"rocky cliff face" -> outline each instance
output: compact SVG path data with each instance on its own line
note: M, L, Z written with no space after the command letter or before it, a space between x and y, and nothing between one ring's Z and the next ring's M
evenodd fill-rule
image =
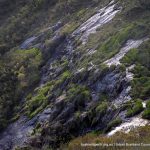
M145 7L145 2L136 0L132 1L92 1L84 0L83 4L77 1L73 0L69 2L64 1L45 5L46 2L36 3L33 13L39 20L43 12L44 7L48 13L51 8L51 4L56 10L60 10L66 11L66 16L62 16L60 12L51 11L50 19L53 19L50 26L48 21L44 24L39 23L39 27L35 24L28 27L34 31L29 33L25 31L27 39L21 42L17 42L17 46L1 56L7 60L3 60L3 63L8 64L10 68L14 71L17 78L17 100L13 106L13 118L8 120L7 126L3 127L3 130L0 135L0 149L4 150L19 149L25 149L39 148L43 149L50 148L57 148L62 144L66 143L72 139L81 135L94 131L99 131L110 136L121 130L126 126L127 130L133 127L139 126L141 121L145 126L149 120L142 119L141 115L146 107L141 103L150 99L149 90L149 77L150 73L149 58L150 54L149 47L149 18L150 16L149 7ZM26 11L29 10L28 5L32 8L32 4L21 4ZM22 27L29 22L22 22ZM140 88L142 95L137 92ZM129 119L131 123L126 123ZM111 129L118 126L115 130ZM39 10L41 14L37 15Z

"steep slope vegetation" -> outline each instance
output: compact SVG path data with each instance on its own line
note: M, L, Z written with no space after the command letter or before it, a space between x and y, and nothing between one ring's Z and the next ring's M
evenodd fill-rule
M3 130L0 135L0 149L4 150L19 147L16 149L41 149L56 148L76 137L94 131L99 131L104 134L111 131L115 134L117 129L111 130L118 125L123 126L127 120L133 125L136 118L138 127L142 118L149 119L149 114L150 84L149 80L150 74L150 49L149 37L150 15L149 2L144 0L118 0L114 1L104 0L85 0L81 1L77 0L67 0L53 1L43 0L20 2L15 1L1 0L0 5L3 8L0 13L6 16L1 15L0 38L1 67L0 68L0 91L1 95L0 100L0 111L2 112L0 118L0 129ZM144 126L150 121L144 120Z

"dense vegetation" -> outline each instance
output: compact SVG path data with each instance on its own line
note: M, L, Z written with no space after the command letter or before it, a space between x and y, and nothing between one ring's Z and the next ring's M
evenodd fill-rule
M12 112L13 112L15 107L17 103L17 94L16 96L17 90L17 82L18 84L17 78L16 76L10 68L6 67L5 66L5 70L4 67L0 67L0 130L2 130L5 126L6 128L9 118L10 120L12 116Z
M134 98L140 98L144 100L149 98L150 97L149 93L150 89L149 85L150 78L149 80L150 73L149 68L150 70L150 50L149 52L150 46L149 41L147 42L139 48L137 49L133 49L123 58L122 62L126 65L136 64L136 66L133 71L133 72L135 75L135 77L133 81L132 82L132 94Z
M141 100L137 100L133 103L135 104L130 104L130 106L127 111L127 117L131 117L137 114L138 114L143 111L143 107L142 102Z
M144 111L142 115L142 117L146 119L150 119L150 100L148 100L146 105L146 109Z
M26 0L10 0L1 0L0 4L0 31L0 131L4 130L10 123L15 121L22 115L27 116L28 119L32 119L41 113L46 108L53 109L52 115L47 122L41 125L40 123L36 125L29 145L29 150L32 147L44 149L51 147L55 149L61 145L62 149L66 148L63 144L80 135L95 130L95 133L106 133L123 122L118 115L121 111L126 111L125 117L129 118L139 114L146 119L150 119L150 40L143 43L140 47L130 50L121 61L122 65L108 67L103 62L112 57L119 52L128 39L141 39L149 36L150 30L150 6L149 0L116 0L118 6L122 5L122 9L111 22L97 29L96 33L90 35L87 43L82 45L79 37L71 37L72 32L101 8L110 2L110 0ZM80 149L80 144L82 140L88 142L111 141L111 138L106 138L102 136L98 137L94 134L90 134L70 142L67 149ZM116 99L121 92L128 84L131 84L131 90L130 95L133 99L118 108L114 105L113 100ZM134 64L135 66L132 71L134 75L134 79L129 83L124 83L125 73L126 68ZM138 141L138 137L133 138L134 130L130 135L119 134L113 137L113 141L118 142L120 137L124 137L123 142L128 141ZM38 38L28 47L23 50L20 46L25 40L33 36ZM147 133L149 126L138 130L140 134L144 134L145 139L142 141L147 142L149 138L149 132ZM73 41L74 52L65 52L67 46L66 43L69 38ZM41 84L42 75L49 70L48 78ZM146 108L143 108L142 101L147 101ZM112 78L111 82L117 85L114 85L106 82ZM95 52L89 55L90 49ZM56 28L59 28L59 33L56 32ZM48 66L48 62L53 62Z

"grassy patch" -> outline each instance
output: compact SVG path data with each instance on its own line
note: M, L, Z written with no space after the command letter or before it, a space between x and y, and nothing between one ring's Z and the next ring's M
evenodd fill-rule
M26 111L28 116L31 118L41 111L47 106L49 102L48 101L48 97L49 97L51 93L49 92L51 91L53 86L52 83L48 82L50 83L48 83L42 87L36 90L36 92L35 96L29 96L28 95L27 100L25 108Z
M93 150L93 148L92 146L88 146L84 149L85 148L81 147L81 143L85 144L86 143L104 144L111 144L118 143L122 144L129 143L143 143L148 144L150 139L150 134L149 129L150 131L150 126L146 126L144 127L140 127L131 131L127 134L123 133L120 132L110 137L107 137L104 135L99 134L99 135L91 133L86 134L85 136L81 136L77 138L76 138L70 142L66 145L62 145L61 149L76 150L76 149L83 150ZM124 149L133 150L137 149L140 147L130 146L115 146L110 148L106 147L102 147L99 149L104 150L108 149L113 150L126 150ZM142 147L143 150L148 150L148 147Z

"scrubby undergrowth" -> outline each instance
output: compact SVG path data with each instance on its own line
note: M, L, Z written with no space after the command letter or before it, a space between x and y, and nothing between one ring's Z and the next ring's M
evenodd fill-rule
M84 135L92 131L100 133L106 133L125 120L119 113L125 113L125 117L132 117L141 113L143 118L149 119L150 113L149 106L150 92L150 45L148 40L139 47L131 50L125 55L121 61L122 65L108 67L104 62L117 54L130 38L136 40L149 37L150 16L149 3L144 0L116 0L117 4L115 7L120 9L120 12L108 23L97 29L95 34L90 34L87 43L83 45L79 36L73 36L72 33L83 23L101 8L107 5L111 1L85 0L82 1L78 0L54 0L50 1L46 0L30 1L25 2L23 1L18 2L14 0L10 2L6 0L0 3L3 8L0 12L1 21L0 32L0 52L1 56L0 65L0 131L5 129L9 123L19 119L20 116L27 116L29 120L33 121L34 127L31 138L28 144L29 149L41 149L56 148L80 135ZM72 149L81 149L80 144L81 141L94 142L98 141L118 142L120 137L126 138L121 142L129 141L131 143L134 131L127 135L121 134L108 138L101 136L97 138L94 134L89 134L82 138L77 139L70 143L67 148ZM113 103L126 88L131 85L131 89L130 94L132 100L118 107ZM130 84L126 79L126 68L132 65L135 65L131 72L135 75ZM49 111L44 113L50 117L43 123L37 121L36 123L32 120L41 115L48 107ZM19 47L22 42L31 37L36 39L24 48ZM144 127L137 132L145 134L149 127ZM143 108L142 101L147 101L147 107ZM144 136L149 140L149 132ZM147 143L148 140L140 139ZM6 14L2 18L2 14ZM138 136L135 140L138 140Z

